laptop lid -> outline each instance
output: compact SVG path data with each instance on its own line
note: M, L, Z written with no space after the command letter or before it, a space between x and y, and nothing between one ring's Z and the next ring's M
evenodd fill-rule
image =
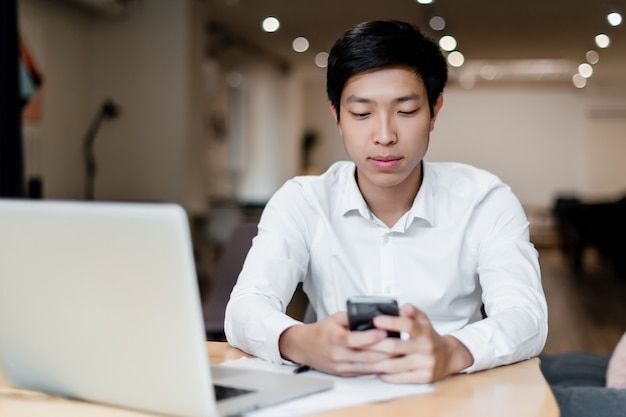
M287 389L274 399L253 386L246 386L254 395L245 395L226 401L224 407L216 404L204 335L204 328L188 221L185 211L180 206L172 204L77 202L63 201L0 200L0 363L5 379L14 385L74 398L160 413L191 417L203 417L231 414L329 388L329 383L302 377L278 384L288 388L302 380L306 386L286 395ZM255 379L246 375L241 378L249 382Z

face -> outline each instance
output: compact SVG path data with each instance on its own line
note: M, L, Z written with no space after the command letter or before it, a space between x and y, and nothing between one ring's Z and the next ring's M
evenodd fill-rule
M375 192L383 188L389 190L394 188L401 192L411 189L416 191L421 178L421 162L428 148L430 132L434 129L435 118L443 102L441 95L435 104L432 116L430 112L426 89L420 76L407 66L393 66L351 76L345 84L341 97L339 126L346 150L350 158L357 165L357 179L362 193Z

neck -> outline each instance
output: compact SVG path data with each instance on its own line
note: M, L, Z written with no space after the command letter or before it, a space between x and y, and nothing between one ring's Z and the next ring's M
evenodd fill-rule
M401 183L393 186L385 187L377 187L370 184L361 184L357 176L357 181L361 192L371 212L390 228L410 209L421 185L422 177L422 163Z

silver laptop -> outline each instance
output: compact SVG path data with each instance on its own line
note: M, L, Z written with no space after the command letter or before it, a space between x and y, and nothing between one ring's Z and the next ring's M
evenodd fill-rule
M202 314L188 221L185 211L179 205L151 203L109 203L56 201L0 200L0 365L5 379L13 385L83 400L184 417L199 417L231 415L331 388L331 382L303 375L290 375L209 365ZM214 385L225 387L218 390L242 394L223 400L216 400Z

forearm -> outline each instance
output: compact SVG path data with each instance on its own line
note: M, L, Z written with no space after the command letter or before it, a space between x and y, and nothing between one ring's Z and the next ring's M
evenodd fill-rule
M473 356L467 347L454 336L446 335L443 338L447 359L445 362L445 368L441 377L442 378L446 376L456 374L470 367L474 362Z
M279 350L283 359L296 363L307 363L308 361L305 354L306 350L301 347L301 343L306 340L306 333L304 325L293 325L282 332L279 338Z

